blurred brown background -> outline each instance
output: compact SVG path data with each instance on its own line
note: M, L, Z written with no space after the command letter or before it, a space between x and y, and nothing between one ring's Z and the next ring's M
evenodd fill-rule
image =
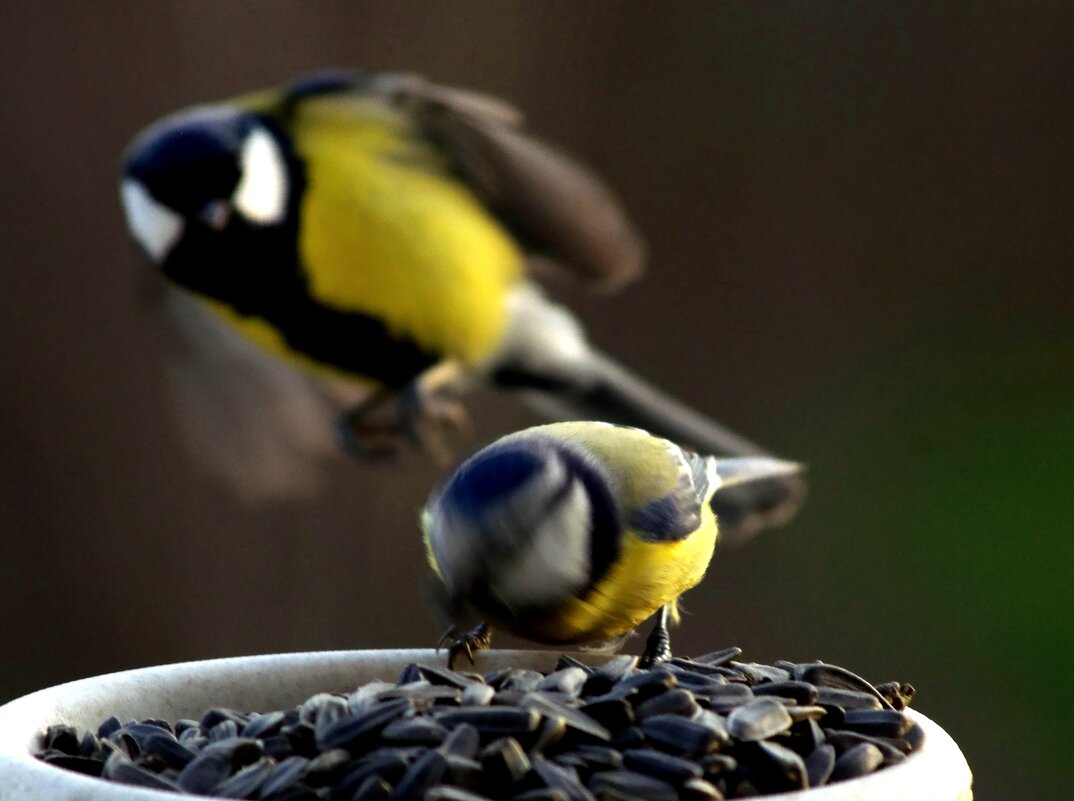
M875 679L909 679L920 689L916 706L952 731L976 772L978 799L1044 797L1060 788L1059 755L1069 751L1074 590L1074 380L1071 8L1067 3L817 2L805 3L243 3L197 2L5 3L0 7L3 164L0 287L0 602L0 700L75 677L164 662L261 652L431 644L438 633L417 589L424 577L415 513L438 474L417 457L391 467L343 467L316 503L248 509L198 471L182 450L165 404L158 323L141 297L146 270L127 241L117 201L117 165L124 145L141 126L178 107L286 80L304 70L333 65L404 69L504 96L528 111L531 129L594 165L618 189L651 243L651 267L644 280L615 298L570 297L596 343L691 403L810 467L811 497L799 520L738 550L720 549L706 582L687 596L688 616L675 641L683 653L739 644L753 660L823 658ZM534 421L509 399L484 395L475 406L484 440Z

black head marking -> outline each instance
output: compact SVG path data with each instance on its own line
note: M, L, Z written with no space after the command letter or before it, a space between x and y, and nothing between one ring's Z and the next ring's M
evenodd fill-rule
M208 107L193 110L164 120L144 132L133 144L128 152L125 171L127 176L140 181L154 198L188 218L194 216L209 202L230 197L240 178L239 160L243 141L256 122L252 114L224 107Z

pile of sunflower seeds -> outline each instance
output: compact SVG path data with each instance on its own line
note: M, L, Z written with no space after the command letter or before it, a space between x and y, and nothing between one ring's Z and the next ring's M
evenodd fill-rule
M290 710L249 713L223 708L208 709L199 720L122 722L114 717L81 736L71 726L50 726L37 757L51 764L122 783L195 794L274 801L472 801L500 799L515 801L705 801L803 789L857 777L899 762L922 743L923 731L901 712L914 692L909 684L892 682L875 687L846 669L820 662L764 665L737 661L741 649L732 648L693 659L676 658L647 670L637 669L635 657L619 656L594 669L564 655L552 674L514 668L481 675L422 664L407 665L396 683L373 682L348 695L321 693Z

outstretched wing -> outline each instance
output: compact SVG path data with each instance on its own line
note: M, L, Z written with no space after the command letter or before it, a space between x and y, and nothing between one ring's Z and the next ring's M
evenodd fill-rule
M454 169L541 266L550 266L581 281L602 288L614 289L636 278L644 266L646 248L618 199L591 171L548 145L521 132L522 113L502 100L474 92L430 83L418 75L395 73L373 74L332 72L309 76L290 87L285 99L295 101L317 94L343 91L372 92L413 117L416 125L449 159Z
M229 327L200 301L182 291L167 288L165 304L173 335L167 345L167 376L179 429L189 451L207 471L231 486L239 496L254 502L270 498L305 498L320 488L330 464L342 458L331 427L345 399L332 397L328 390L309 376L272 357Z

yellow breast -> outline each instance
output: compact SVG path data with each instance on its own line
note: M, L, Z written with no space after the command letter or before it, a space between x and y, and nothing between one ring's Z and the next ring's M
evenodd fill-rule
M631 631L661 607L676 600L681 594L701 581L713 554L717 533L716 520L707 504L703 510L702 523L698 530L682 540L671 542L649 542L628 531L620 539L620 557L605 576L583 597L568 599L533 624L534 628L517 633L540 641L562 644L606 640Z
M300 258L309 278L311 293L318 302L337 309L359 311L385 321L391 333L409 337L431 352L474 363L489 355L499 342L506 322L505 294L522 278L522 255L512 239L467 187L455 180L437 152L412 136L405 119L387 108L358 99L304 102L292 126L295 146L307 169L307 186L301 206Z

